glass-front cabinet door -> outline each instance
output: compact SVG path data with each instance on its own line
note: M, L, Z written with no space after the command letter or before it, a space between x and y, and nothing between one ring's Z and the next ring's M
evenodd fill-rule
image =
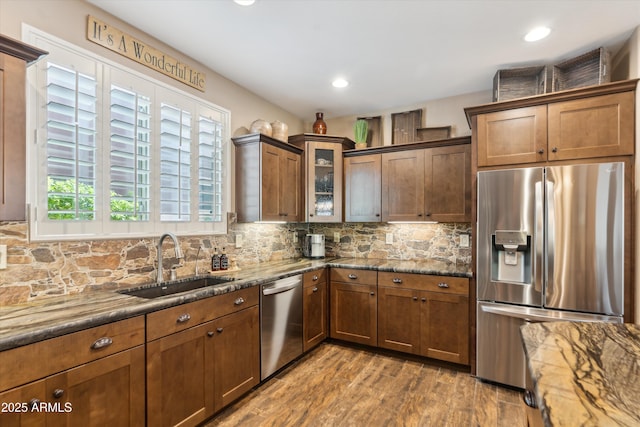
M342 183L343 171L342 144L309 141L307 145L307 210L307 222L342 222Z

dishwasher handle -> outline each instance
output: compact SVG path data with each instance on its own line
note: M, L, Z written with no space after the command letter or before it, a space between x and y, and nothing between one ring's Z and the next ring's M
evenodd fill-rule
M284 280L263 285L263 295L267 296L282 293L291 290L302 284L301 280L297 277L290 280Z

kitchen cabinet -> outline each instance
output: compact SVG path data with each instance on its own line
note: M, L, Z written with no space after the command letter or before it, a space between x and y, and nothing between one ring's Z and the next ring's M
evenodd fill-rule
M413 149L382 153L381 165L382 173L382 221L428 221L451 222L469 222L471 211L471 149L466 137L465 143L444 145L431 148Z
M145 387L144 364L144 317L136 317L5 351L0 354L0 391L0 402L24 405L33 411L1 415L3 426L52 425L70 426L89 425L99 420L108 425L145 426L144 391Z
M13 220L25 220L26 204L26 65L46 54L46 52L13 39L0 35L0 206L0 220L8 221Z
M635 88L636 80L631 80L522 99L495 103L466 109L477 144L478 166L483 167L554 161L630 155L634 154Z
M469 280L465 278L404 273L379 272L378 277L378 345L381 347L461 364L469 364Z
M303 181L302 172L302 150L291 145L262 134L251 134L239 137L232 138L235 145L236 177L236 207L238 222L275 221L297 222L303 220L302 205L303 200L302 185Z
M382 206L381 182L382 178L381 164L382 154L370 154L356 157L345 157L344 161L345 177L345 222L381 222L382 218L381 212Z
M330 337L346 341L373 346L377 345L377 271L340 268L330 268Z
M165 309L147 315L147 402L148 424L157 426L196 425L259 383L259 347L258 286Z
M353 148L355 143L347 138L313 134L302 134L288 137L289 143L304 150L305 187L304 196L305 203L304 222L343 222L343 159L342 155L343 149Z
M303 275L303 351L306 352L325 340L327 336L327 315L328 311L327 290L327 269L324 268L308 272Z

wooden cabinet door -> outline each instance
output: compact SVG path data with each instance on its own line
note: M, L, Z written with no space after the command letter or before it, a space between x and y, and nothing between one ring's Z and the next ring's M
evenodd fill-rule
M478 166L493 166L547 161L547 105L541 105L514 109L477 115L477 132Z
M145 380L145 350L143 345L134 348L82 365L46 379L46 388L47 402L57 403L56 411L47 414L47 426L81 426L98 425L121 426L145 426L145 404L144 400Z
M412 289L402 288L378 287L378 346L389 349L410 353L418 354L420 349L420 305L418 299L418 291Z
M259 309L257 305L215 320L209 331L215 333L212 340L214 347L214 381L215 407L216 411L229 404L250 390L260 382L260 352Z
M345 182L345 222L381 222L381 216L382 201L381 190L381 163L382 157L380 153L361 156L345 158L344 162Z
M549 160L561 160L626 155L634 154L634 92L619 93L563 102L551 103L548 108L548 118Z
M469 302L467 296L434 292L422 292L420 298L422 307L420 320L421 330L421 355L460 364L469 364Z
M471 222L471 148L469 144L460 145L427 149L425 151L425 219L442 222Z
M213 374L214 360L212 338L213 340L213 322L209 322L147 343L147 414L149 426L195 426L214 413L214 387Z
M261 220L266 221L279 221L283 219L281 214L284 214L281 204L282 195L281 194L281 187L285 174L282 168L287 164L283 160L285 151L277 147L266 144L262 144L262 156L261 163L262 173L261 196Z
M38 427L46 425L46 413L38 410L39 406L43 401L46 404L50 400L46 394L45 380L40 380L13 389L0 394L0 404L8 406L3 406L3 411L0 415L0 424L4 427Z
M302 208L302 161L300 155L285 150L281 150L281 170L279 190L279 203L280 209L279 216L281 220L290 221L299 221L303 219ZM263 196L269 197L268 194Z
M373 346L377 346L377 285L350 284L338 282L331 282L330 293L330 311L331 315L330 328L330 337L338 339Z
M343 168L342 145L336 143L312 141L306 143L305 153L306 159L306 191L307 205L306 209L308 222L342 222L343 216L342 202L343 180Z
M303 351L305 352L316 346L326 338L327 334L327 314L328 310L327 297L326 269L321 270L305 273L303 283L304 283L303 304Z
M409 150L382 154L382 221L419 221L424 220L424 150Z
M26 193L25 181L26 177L26 150L25 146L26 136L25 122L26 118L25 83L25 61L9 55L0 54L0 220L25 220L26 205L25 201Z

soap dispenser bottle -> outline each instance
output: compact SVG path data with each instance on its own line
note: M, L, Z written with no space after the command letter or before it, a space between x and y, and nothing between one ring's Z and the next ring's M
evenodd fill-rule
M211 260L211 270L214 271L219 271L221 268L221 257L218 253L218 249L216 248L215 247L214 253Z
M226 251L224 247L223 246L222 252L220 256L220 270L228 270L229 266L229 260L227 254L226 256Z

